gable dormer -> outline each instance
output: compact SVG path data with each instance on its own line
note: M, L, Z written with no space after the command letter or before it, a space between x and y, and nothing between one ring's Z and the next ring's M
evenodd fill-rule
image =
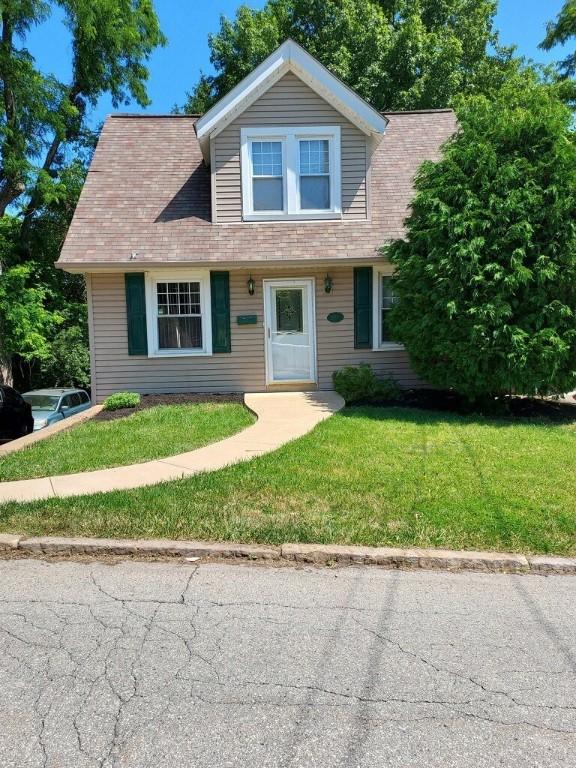
M288 40L201 118L195 126L205 162L211 166L212 201L212 219L214 223L232 223L260 221L359 220L368 218L368 195L370 157L374 146L383 136L388 121L334 76L295 42Z

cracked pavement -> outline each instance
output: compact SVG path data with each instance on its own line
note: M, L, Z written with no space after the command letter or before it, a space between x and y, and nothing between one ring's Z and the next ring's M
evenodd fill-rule
M119 564L0 560L0 767L5 768L169 768L180 765L214 768L254 766L265 768L409 766L490 768L515 765L562 768L576 765L576 578L388 571L371 568L321 569L274 568L219 564L123 562Z

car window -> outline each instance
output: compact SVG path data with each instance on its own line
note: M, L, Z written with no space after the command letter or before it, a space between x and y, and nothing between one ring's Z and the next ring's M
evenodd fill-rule
M60 408L64 409L68 409L72 407L72 395L64 395L62 399Z
M81 400L82 404L85 404L89 402L89 397L87 393L85 392L81 392L80 395Z
M54 411L58 407L59 397L50 395L38 394L25 394L24 400L32 406L32 410L47 410Z
M72 406L72 407L76 407L80 405L82 401L81 400L80 393L74 393L70 395Z

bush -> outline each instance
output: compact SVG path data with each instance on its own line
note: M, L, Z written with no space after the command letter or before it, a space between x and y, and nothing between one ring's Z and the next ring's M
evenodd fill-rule
M108 397L104 402L103 406L104 410L112 411L124 408L135 408L141 403L141 394L128 392L119 392Z
M391 378L379 379L374 372L369 364L363 363L358 366L348 366L333 373L333 382L336 392L342 396L347 403L362 401L370 401L395 399L399 393L398 385Z
M384 250L396 268L395 292L399 300L390 311L392 338L405 344L415 373L437 388L454 389L469 400L479 402L512 393L546 395L571 391L576 385L576 144L572 130L573 116L551 89L526 78L521 84L510 81L493 103L479 96L466 101L459 111L460 130L444 149L440 162L424 164L419 172L405 240L397 240Z

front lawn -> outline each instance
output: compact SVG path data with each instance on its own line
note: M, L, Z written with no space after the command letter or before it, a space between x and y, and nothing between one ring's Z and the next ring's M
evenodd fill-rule
M0 481L16 480L118 466L166 457L194 449L229 436L252 424L255 417L240 403L209 403L162 405L135 412L127 417L111 421L88 421L0 459Z
M528 420L500 421L404 408L357 407L344 410L317 427L313 432L271 454L234 467L154 487L82 497L23 504L12 503L0 508L0 530L26 534L79 535L87 536L193 538L281 544L286 541L505 550L576 554L576 423L556 424Z

